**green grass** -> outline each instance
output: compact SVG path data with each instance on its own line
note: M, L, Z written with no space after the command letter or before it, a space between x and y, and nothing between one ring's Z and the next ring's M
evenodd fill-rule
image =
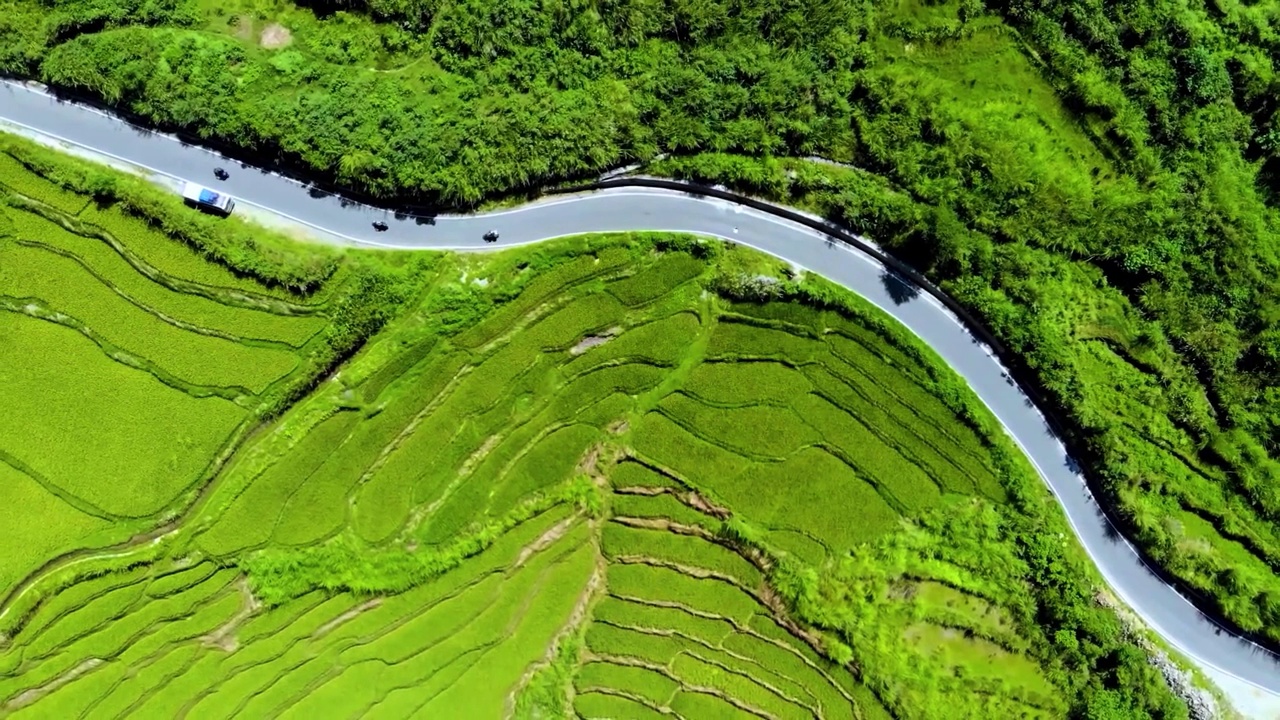
M735 580L751 590L755 588L763 581L759 570L735 552L703 539L659 530L640 529L612 523L605 526L602 535L602 548L605 555L611 559L636 557L661 561L685 567L708 570Z
M682 490L686 488L671 477L635 461L625 461L617 464L609 473L610 482L613 487L620 488L634 487L653 488L668 488Z
M698 365L692 372L689 379L681 388L686 392L711 405L743 405L759 403L789 404L794 397L805 394L812 389L812 385L801 372L779 363L771 362L709 362Z
M659 368L644 363L626 363L602 367L577 376L565 384L550 402L560 410L557 414L567 416L581 411L615 393L631 396L639 395L659 385L666 374Z
M44 250L0 241L0 293L21 299L35 299L87 326L118 348L145 359L185 381L199 386L232 388L241 387L258 394L276 380L290 373L298 364L298 357L289 350L250 347L231 340L194 333L165 322L156 315L130 303L99 282L76 261Z
M325 318L317 316L288 316L217 302L220 293L211 292L207 295L176 292L142 275L128 261L101 239L74 234L58 224L37 215L10 208L5 211L14 222L17 237L72 255L101 281L134 303L162 315L203 329L237 337L278 342L299 347L326 325Z
M216 614L221 617L230 615L236 603L219 601L232 577L232 572L224 571L172 596L136 604L129 602L112 607L93 605L63 621L64 628L70 622L76 624L76 632L66 632L57 638L58 652L27 666L18 678L0 680L0 696L11 697L19 691L37 687L69 671L91 658L112 659L125 653L136 644L164 645L164 633L180 626L179 622L197 608L211 601L218 603ZM36 652L52 650L47 641L33 647L28 662L37 657ZM219 620L202 616L198 622L213 625ZM128 595L123 598L133 601L141 599L138 595Z
M1181 559L1200 590L1247 605L1275 599L1280 580L1263 576L1237 588L1218 587L1198 570L1195 555L1174 555L1177 539L1152 521L1190 489L1172 480L1141 488L1149 477L1172 478L1181 452L1216 465L1210 482L1225 490L1224 505L1256 507L1229 515L1216 508L1222 539L1248 524L1272 536L1269 443L1276 436L1277 382L1273 314L1265 298L1275 297L1274 135L1268 136L1275 26L1266 3L1148 4L1133 12L1112 3L810 2L769 13L770 22L714 3L646 8L642 22L623 12L576 15L572 23L548 9L522 8L518 18L479 1L424 15L416 4L360 2L340 14L284 3L194 1L156 9L123 8L105 26L95 6L58 6L55 21L68 32L45 32L46 7L34 0L12 0L7 72L84 90L161 123L248 147L282 151L294 162L375 194L470 203L669 154L656 173L683 166L699 179L804 204L876 238L951 288L1025 359L1081 437L1121 438L1093 469L1114 482L1110 490L1144 547L1172 568ZM1134 319L1156 371L1090 368L1079 332L1105 304ZM1252 449L1241 466L1208 450L1228 427L1243 433ZM275 21L293 33L288 49L264 49L260 32ZM870 169L830 168L798 159L813 152ZM1153 443L1128 437L1126 427L1169 430ZM481 274L514 292L515 276Z
M247 643L255 643L262 640L267 640L284 631L295 628L300 619L306 617L318 608L323 606L327 600L333 602L332 598L321 592L314 592L281 605L276 606L247 620L240 629L237 635L240 640Z
M813 361L823 350L823 345L810 339L797 336L787 331L740 322L731 322L732 318L722 318L712 333L707 352L708 359L737 360L767 359L797 365Z
M6 530L0 543L0 588L9 588L36 570L48 559L69 551L104 544L105 539L110 537L112 524L108 519L87 513L52 494L28 475L0 461L0 519L0 523Z
M684 717L691 717L704 718L708 720L733 720L753 718L759 718L757 714L741 709L718 697L706 694L689 692L680 692L671 704L672 710Z
M148 265L169 276L201 285L296 302L317 303L325 299L338 283L331 281L326 288L309 298L303 299L284 289L266 286L231 270L222 264L211 262L189 245L166 235L141 218L126 212L117 205L100 208L92 205L81 215L81 219L103 230Z
M48 628L96 597L144 582L149 567L104 569L101 573L71 580L60 587L58 592L34 605L29 613L20 620L8 620L10 646L14 648L24 647L34 641ZM10 673L20 660L21 653L13 652L0 655L4 661L0 666Z
M372 402L378 399L388 385L399 379L430 354L436 346L437 338L433 336L417 341L397 353L387 362L379 368L360 384L359 389L366 400Z
M842 319L838 314L791 302L777 301L747 302L731 300L725 303L726 312L724 314L730 321L748 325L778 329L802 337L818 337L827 331L830 326L840 324Z
M217 565L211 562L200 562L188 567L174 569L159 575L148 582L145 592L150 597L163 597L181 590L212 575L217 569Z
M652 265L643 269L631 276L608 284L605 290L629 307L636 307L653 301L669 293L678 286L700 275L707 268L704 262L684 253L674 252L664 254Z
M987 447L974 431L937 397L936 392L922 384L866 357L845 367L833 364L827 367L854 392L824 382L813 372L809 377L822 388L836 388L831 396L848 398L860 416L876 417L867 406L875 406L898 423L886 429L886 433L893 434L899 425L920 440L907 439L903 442L926 442L941 456L937 461L953 463L978 483L978 489L1002 501L1004 493L993 476L989 461L983 462ZM952 469L939 465L939 476L954 474ZM896 435L907 438L900 429Z
M927 655L940 660L945 669L958 676L961 672L978 680L977 685L999 690L1010 699L1004 705L1011 711L1020 704L1041 709L1036 715L1053 718L1055 712L1060 710L1059 700L1043 690L1043 679L1039 666L1023 657L1012 654L993 644L977 638L965 638L954 630L929 624L920 624L909 627L905 634L905 641Z
M825 339L833 351L845 356L857 351L857 357L866 357L861 351L869 353L877 359L876 364L883 364L902 376L925 386L933 375L917 353L903 347L893 335L866 326L832 312L826 312L821 315Z
M622 319L624 309L610 296L598 293L594 293L573 300L547 317L537 322L527 331L535 336L541 344L544 351L568 349L584 336L593 331L602 331L610 328Z
M589 651L604 658L632 658L655 667L669 668L685 686L709 689L778 717L810 717L812 712L821 712L823 717L852 717L856 705L830 677L848 671L833 666L799 644L799 640L775 624L769 636L750 629L767 609L730 585L646 565L611 564L607 581L611 595L595 606L586 640ZM740 572L746 561L721 547L703 540L650 530L639 530L607 525L602 538L605 557L643 554L731 574ZM661 707L670 701L677 683L651 670L612 664L588 665L575 683L579 690L611 689ZM664 677L652 694L635 687L635 677Z
M598 692L588 692L574 696L574 710L581 717L591 720L603 720L615 718L633 718L637 720L660 720L668 716L641 703L627 698Z
M960 627L972 630L983 637L1017 642L1018 638L1012 621L1002 609L983 599L938 582L921 581L908 585L907 590L913 599L922 609L926 619L951 627Z
M226 514L198 539L204 550L216 556L229 554L259 545L270 538L278 520L281 510L301 487L324 462L329 449L341 442L357 420L356 413L344 412L327 418L253 482L245 492L231 504Z
M313 640L319 629L341 617L340 613L357 604L348 596L333 603L323 615L317 614L309 618L308 627L298 629L290 642L277 645L271 654L255 657L253 664L236 668L237 672L227 674L226 661L210 667L205 678L205 686L198 691L199 699L190 703L191 711L207 717L229 717L271 687L279 687L284 690L290 672L311 660L326 648ZM312 672L322 663L312 662L305 672ZM244 650L231 655L233 659Z
M363 492L373 503L398 502L391 507L403 507L425 460L418 454L431 452L431 434L410 436L408 443L397 446L385 463L359 491L355 483L396 440L410 422L442 393L464 367L468 357L459 352L426 360L415 372L408 374L402 391L379 406L377 414L357 425L350 438L329 460L333 466L315 481L324 484L317 491L327 490L324 508L334 517L339 514L346 516L346 492ZM366 513L363 517L357 512L358 528L363 528L364 537L383 538L393 532L399 516L388 513ZM313 525L307 508L295 504L286 509L284 524L289 527L292 538L305 537L312 526L326 529L330 526Z
M720 477L737 475L747 468L749 461L727 450L694 436L663 414L652 412L645 415L634 430L632 440L635 448L643 457L677 473L680 477L696 487Z
M640 667L614 664L606 662L593 662L582 665L573 682L579 693L588 692L594 688L602 688L640 697L652 704L660 707L666 704L675 693L678 687L677 682L655 671Z
M627 517L664 519L677 523L693 526L701 525L713 530L719 522L713 517L689 506L668 492L657 496L626 494L613 494L611 501L611 509L614 515Z
M899 522L899 515L871 485L843 461L825 450L813 448L799 452L781 463L756 464L737 475L705 482L704 486L731 507L739 508L756 522L769 529L794 531L813 537L830 551L838 551L878 537L895 529ZM810 562L819 563L822 557L805 557ZM796 512L796 508L803 508L803 513Z
M696 614L684 609L652 605L608 596L593 608L593 621L629 628L671 631L716 647L720 646L735 630L735 626L726 619Z
M116 695L116 703L134 700L128 694L145 692L147 682L163 682L168 671L164 666L148 665L140 668L137 663L148 658L144 651L134 654L131 647L104 665L90 668L86 673L57 688L40 699L39 707L24 708L12 716L17 717L42 717L44 712L54 712L59 717L73 717L85 713L107 716L112 706L104 703L114 691L126 691ZM234 595L224 595L221 600L208 606L186 621L178 621L189 635L199 634L200 630L212 630L218 622L230 616L234 611L237 599ZM158 673L161 678L153 678Z
M32 660L55 656L61 648L85 637L104 626L106 621L124 617L145 594L145 584L136 581L119 587L107 589L99 595L91 596L85 599L82 605L67 608L25 639L22 644L24 660Z
M215 654L174 685L165 688L152 699L152 712L158 712L160 707L188 707L204 716L229 715L241 701L256 691L260 686L273 680L275 675L267 672L278 659L307 646L307 638L357 605L358 600L348 595L338 595L310 608L299 617L286 613L292 622L275 632L247 645L231 655Z
M5 412L0 414L0 448L30 467L66 496L117 515L142 516L158 512L200 477L210 459L225 442L246 412L220 398L197 399L159 383L152 376L108 359L90 340L70 329L12 313L0 312L0 374L4 375ZM57 358L57 362L33 362L32 358Z
M593 553L588 545L582 544L578 536L578 546L570 551L550 569L539 572L537 595L519 594L519 588L503 588L506 593L515 594L526 608L521 624L508 635L494 652L488 653L460 680L423 707L425 713L444 712L465 702L481 716L498 716L502 711L508 693L514 690L525 669L543 656L551 640L567 621L594 563ZM565 543L574 543L575 537L565 537ZM536 566L531 564L527 572L536 572ZM503 692L491 692L492 687L502 688Z
M680 393L672 393L660 403L659 410L695 435L721 446L741 456L749 457L781 459L818 442L818 434L802 423L790 409L766 405L758 405L736 408L711 407ZM769 428L770 432L759 432L759 428Z
M879 491L890 504L906 512L918 512L937 505L940 501L941 493L938 483L893 447L885 443L865 424L817 395L810 394L797 399L795 406L797 413L852 465L859 476L875 482Z
M625 259L625 254L607 253L601 256L585 255L558 265L549 271L538 274L525 285L521 293L480 323L454 339L461 347L475 348L493 340L516 324L519 320L562 290L619 267Z
M274 541L286 545L305 545L329 536L343 527L350 511L349 496L364 472L373 464L385 445L391 441L390 431L400 429L390 422L392 415L384 418L380 416L374 421L357 424L343 443L324 458L324 463L305 478L283 505L272 536Z
M972 461L972 456L968 456L928 423L922 422L914 415L893 413L894 408L870 401L870 397L884 398L885 392L870 396L861 389L852 388L825 370L809 370L820 396L860 420L885 442L919 465L932 477L938 478L947 491L962 494L974 494L979 486L1000 488L990 469Z
M513 685L524 667L536 657L565 620L583 586L591 565L590 548L581 543L583 527L508 576L492 575L441 602L377 640L341 655L344 670L290 710L303 718L323 707L346 707L353 712L380 698L385 706L381 711L401 715L426 702L449 703L448 693L475 693L465 682L505 682ZM360 681L362 662L377 658L382 669L375 690ZM459 654L472 647L484 650L479 661L460 674L453 674ZM270 708L269 698L259 694L247 708ZM504 694L490 694L500 709ZM278 700L287 693L273 686L272 692ZM440 676L449 676L452 682L438 685Z
M671 665L673 673L689 687L708 688L714 689L755 710L764 712L774 717L796 720L813 716L801 706L790 702L768 689L745 673L741 674L718 664L706 661L692 654L674 657Z
M594 428L582 425L571 425L553 432L537 442L519 459L493 492L489 507L489 514L499 515L508 511L529 494L545 490L570 478L580 462L584 460L592 444L602 437Z
M653 668L665 668L670 659L683 652L691 651L700 646L696 642L672 634L640 631L602 623L593 623L588 628L585 638L585 646L595 656L631 661Z
M832 680L831 676L849 675L848 670L832 666L828 661L823 669L823 659L816 657L810 661L813 665L806 663L804 653L794 646L800 643L779 627L782 647L753 635L738 633L726 637L721 646L728 652L751 658L764 667L792 681L791 685L803 692L795 696L816 706L824 717L837 718L854 716L855 708L860 706L842 693L840 686Z
M610 592L620 597L677 604L744 623L763 608L759 602L734 585L717 579L699 579L669 568L639 564L615 565L608 568L608 584Z
M606 364L627 361L637 361L665 367L675 366L702 329L698 316L687 311L641 325L625 332L620 336L589 350L564 366L564 372L571 377Z
M127 682L118 682L98 697L92 711L102 717L116 717L128 714L131 707L140 703L148 696L175 680L203 654L203 649L193 645L185 645L177 648L137 670ZM115 671L117 675L124 675L132 669L121 665Z
M75 215L84 210L89 203L89 198L70 192L30 171L13 157L7 153L0 152L0 188L40 201L68 214Z
M481 441L471 442L457 435L468 427L451 413L452 405L446 404L425 420L412 433L396 446L386 460L358 490L355 503L355 526L361 537L370 542L381 542L399 530L407 519L416 493L437 497L437 491L443 491L467 456L480 447ZM461 388L450 396L452 400L467 390Z

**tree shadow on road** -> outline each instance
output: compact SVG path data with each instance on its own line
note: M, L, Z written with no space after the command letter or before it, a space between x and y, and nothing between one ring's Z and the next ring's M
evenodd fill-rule
M891 269L886 269L879 274L881 282L890 297L896 305L901 305L916 299L921 291L919 287L899 273Z

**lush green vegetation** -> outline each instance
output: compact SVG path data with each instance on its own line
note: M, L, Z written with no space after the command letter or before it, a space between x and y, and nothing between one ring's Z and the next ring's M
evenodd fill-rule
M310 262L321 284L307 294L285 246L240 224L210 244L161 233L187 221L151 222L134 204L82 192L71 171L43 173L22 145L7 192L0 256L65 268L66 281L4 306L22 341L12 358L28 391L20 417L65 414L51 390L73 381L121 390L93 395L138 412L135 442L114 447L93 417L76 420L92 435L50 434L33 460L13 455L12 503L39 496L58 526L18 525L29 543L0 566L1 577L31 581L0 608L0 713L21 716L376 716L665 717L883 718L1038 717L1186 717L1181 705L1114 615L1095 600L1096 584L1047 491L973 396L918 342L870 306L814 277L786 281L781 264L743 249L642 234L575 238L495 255L349 255ZM150 354L128 318L143 317L206 342L294 356L298 368L266 383L200 384L167 356ZM174 433L144 413L179 412L188 403L222 404L244 433L165 454L147 445L174 441ZM761 274L778 278L776 297L764 304L735 298L726 279ZM80 369L57 377L26 347L55 341ZM135 483L96 484L87 464L110 450ZM186 477L145 465L170 459L192 466ZM0 265L1 289L35 282ZM33 566L74 547L87 549L32 575ZM129 532L152 531L125 543L117 515L134 517ZM213 357L203 372L247 372ZM183 428L188 433L218 417L203 411ZM109 292L73 307L92 287Z
M1279 152L1274 61L1280 44L1276 11L1271 4L1033 3L991 3L1004 20L943 6L884 29L874 48L883 61L866 70L859 142L846 157L864 170L718 154L674 158L663 165L667 173L722 182L818 210L868 234L927 272L989 324L1058 406L1089 469L1144 549L1239 626L1280 642L1280 584L1275 504L1277 377L1273 357Z
M206 486L247 434L314 384L316 379L378 327L348 325L354 305L364 317L393 311L393 307L369 308L353 275L379 273L381 287L394 289L397 272L362 258L350 258L302 247L246 223L215 224L149 184L67 158L11 136L0 135L0 374L4 378L5 412L0 414L0 497L6 510L0 581L5 601L38 602L41 590L25 590L33 574L77 564L98 548L137 548L173 529L173 521ZM7 607L6 616L19 618L23 611Z
M1274 2L949 0L652 3L618 0L599 5L483 0L447 4L403 0L294 5L280 0L118 2L7 0L0 16L0 70L87 92L157 123L289 162L361 191L454 204L671 154L648 170L714 182L810 207L869 235L926 271L984 319L1025 364L1067 421L1088 466L1145 550L1241 626L1280 643L1280 531L1276 523L1277 438L1280 434L1280 315L1275 311L1280 184L1280 22ZM242 270L257 262L274 283L310 288L330 265L321 262L284 273L281 254L242 252L246 244L186 218L180 233ZM48 195L53 207L73 213L80 198ZM624 285L617 291L624 304L646 300ZM656 274L680 278L679 260ZM858 168L805 161L812 154Z

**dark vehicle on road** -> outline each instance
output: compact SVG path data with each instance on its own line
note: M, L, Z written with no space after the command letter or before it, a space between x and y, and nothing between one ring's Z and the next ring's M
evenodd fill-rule
M385 222L379 221L372 223L375 230L379 232L384 232L388 230L388 226Z
M229 178L229 174L224 168L219 167L214 169L214 174L217 179L225 181Z
M493 230L490 230L483 235L483 239L487 242L496 242L499 236L497 232Z

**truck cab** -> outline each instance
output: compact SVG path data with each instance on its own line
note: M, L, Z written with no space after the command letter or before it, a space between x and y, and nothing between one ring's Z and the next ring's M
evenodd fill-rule
M182 192L184 199L198 207L223 215L229 215L234 208L235 202L231 197L204 187L187 181Z

